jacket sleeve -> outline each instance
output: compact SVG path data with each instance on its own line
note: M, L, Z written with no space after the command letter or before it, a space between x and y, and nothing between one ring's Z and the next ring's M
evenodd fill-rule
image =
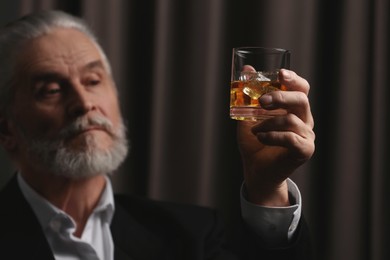
M267 244L248 226L242 221L234 227L234 228L230 233L222 246L222 251L221 256L224 256L228 253L233 257L230 259L251 260L286 260L284 259L293 260L313 260L313 251L309 231L304 217L302 216L295 235L290 243L286 247L269 248L265 246ZM219 257L218 259L224 259L223 257Z

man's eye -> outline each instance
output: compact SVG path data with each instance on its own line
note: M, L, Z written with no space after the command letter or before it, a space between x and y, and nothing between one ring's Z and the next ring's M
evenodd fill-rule
M60 92L60 88L52 88L54 89L49 89L44 92L49 95L56 94Z
M96 85L100 84L100 80L96 79L92 79L88 81L88 85L92 86L96 86Z
M50 97L55 95L61 92L61 88L59 84L55 83L49 83L47 84L43 84L39 90L38 92L41 97Z
M101 82L101 78L97 75L92 75L85 77L85 79L83 81L86 86L96 86L100 84Z

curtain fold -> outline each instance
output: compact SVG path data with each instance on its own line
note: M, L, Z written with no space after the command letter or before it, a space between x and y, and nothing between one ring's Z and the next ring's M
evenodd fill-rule
M370 194L368 185L370 180L367 176L367 167L370 162L368 154L368 136L370 128L365 127L370 122L371 110L367 83L369 78L369 45L370 27L369 14L370 7L368 1L351 0L343 2L344 6L341 14L340 57L339 76L340 74L338 89L337 110L338 118L333 122L337 128L337 136L335 144L336 165L333 191L335 199L332 204L333 219L338 219L334 222L332 234L339 233L335 238L334 247L330 254L330 259L337 257L341 259L356 259L360 257L368 258L367 247L364 246L368 228L368 216L365 212Z
M168 1L160 1L157 5L157 16L155 26L156 33L155 48L153 106L152 122L151 165L149 195L154 198L174 199L178 193L184 194L184 190L192 189L190 200L202 205L213 205L212 184L215 168L217 140L219 125L220 109L216 109L215 104L220 104L222 98L226 98L227 92L222 91L228 87L222 84L219 61L223 51L221 47L221 19L222 1L214 1L209 5L200 5L194 1L193 5L186 5L182 8L172 8L172 3ZM182 184L175 191L170 184L173 179ZM188 38L187 33L191 31L191 38L178 40L171 35L181 35ZM166 151L170 147L174 147L175 151ZM172 169L160 174L167 167Z
M389 187L389 174L390 166L389 162L390 148L390 139L388 134L390 129L390 108L388 100L390 96L390 92L388 88L388 83L390 79L389 71L390 65L390 53L389 49L390 43L390 21L389 17L390 9L390 5L388 1L384 0L378 0L374 2L371 15L372 23L372 29L371 72L372 74L367 85L374 86L371 96L372 111L371 144L371 163L369 173L372 177L370 189L371 194L369 207L370 213L369 217L371 221L370 226L370 259L386 259L390 257L390 249L388 240L388 236L390 229L389 218L390 220L390 208L388 200L390 196Z

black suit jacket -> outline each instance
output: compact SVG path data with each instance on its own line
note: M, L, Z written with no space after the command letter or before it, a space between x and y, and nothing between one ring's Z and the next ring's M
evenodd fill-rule
M131 259L136 260L172 259L183 260L195 260L216 259L220 260L239 259L255 259L259 260L274 259L310 259L310 248L308 234L305 223L301 223L294 242L288 247L269 250L262 247L260 239L255 235L243 224L238 225L237 231L229 244L224 237L215 211L195 206L179 205L169 203L159 202L119 195L115 197L115 212L111 226L111 230L115 247L115 260ZM14 177L0 193L0 259L21 259L38 260L54 259L53 255L36 216L22 194Z

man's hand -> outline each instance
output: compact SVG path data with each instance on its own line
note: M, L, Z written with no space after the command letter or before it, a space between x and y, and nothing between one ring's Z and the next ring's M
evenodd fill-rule
M242 121L238 123L238 142L244 165L244 175L249 201L260 205L269 206L285 206L289 205L287 184L286 180L294 171L298 167L310 159L315 149L314 141L316 136L313 131L314 121L311 113L308 95L310 87L307 81L294 73L294 72L282 69L279 74L279 81L287 87L287 91L275 91L265 95L260 98L260 102L263 108L268 109L273 109L282 108L288 110L286 115L278 116L259 122Z

